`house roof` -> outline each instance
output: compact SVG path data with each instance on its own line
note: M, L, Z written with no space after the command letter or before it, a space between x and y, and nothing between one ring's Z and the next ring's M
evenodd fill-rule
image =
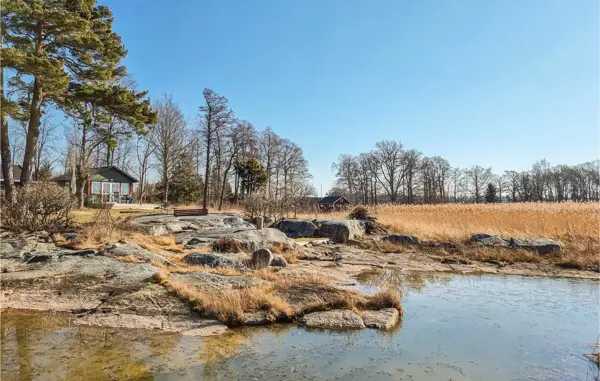
M314 203L318 203L321 199L321 197L306 197L305 199L309 202Z
M20 182L20 180L22 170L22 166L20 165L12 165L13 175L15 184ZM0 169L0 181L2 182L4 181L2 172Z
M90 168L90 176L93 180L96 175L98 175L108 180L109 181L123 183L137 183L138 180L126 172L115 166L106 166L104 167ZM71 173L67 173L56 178L55 177L55 181L71 181Z
M333 204L337 202L341 199L345 200L346 202L350 203L345 197L341 196L327 196L318 201L318 204Z

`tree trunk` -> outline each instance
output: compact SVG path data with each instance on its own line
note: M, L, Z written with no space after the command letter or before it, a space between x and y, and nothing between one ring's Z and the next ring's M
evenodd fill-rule
M0 106L0 146L2 166L2 172L4 181L5 194L6 200L10 203L12 203L14 199L13 193L14 185L14 179L12 167L12 162L8 132L8 122L6 112L4 106ZM3 69L0 69L0 92L2 101L4 101L4 80Z
M79 208L84 207L85 201L85 185L87 181L87 177L85 174L86 172L81 163L76 166L76 196L78 200L78 204ZM102 197L102 194L99 196Z
M204 183L203 200L202 205L203 209L207 209L208 190L210 166L210 154L211 140L210 121L207 121L207 136L206 159L205 174Z
M228 173L232 165L231 162L232 164L231 160L229 164L227 167L224 172L220 195L219 197L219 201L218 210L221 211L222 209L223 202L224 196L224 192Z
M35 160L36 156L41 114L41 107L43 99L43 95L42 82L37 76L34 81L32 101L30 109L30 117L27 135L22 171L20 180L22 185L25 186L31 182L35 165Z

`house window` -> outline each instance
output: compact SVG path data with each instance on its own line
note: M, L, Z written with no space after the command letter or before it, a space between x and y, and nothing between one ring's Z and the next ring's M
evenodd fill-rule
M124 195L129 195L129 183L121 183L121 194Z
M99 182L94 182L96 181L92 182L92 189L91 193L96 194L100 194L101 192L101 183Z

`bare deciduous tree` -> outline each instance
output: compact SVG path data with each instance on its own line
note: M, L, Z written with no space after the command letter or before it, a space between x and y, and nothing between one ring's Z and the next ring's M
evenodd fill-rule
M154 109L157 113L157 122L152 129L149 137L149 141L151 145L151 150L157 162L163 190L163 202L168 203L168 195L169 183L171 179L172 171L186 148L184 139L187 126L187 122L180 108L174 101L170 95L165 94L162 100L158 102L154 105Z

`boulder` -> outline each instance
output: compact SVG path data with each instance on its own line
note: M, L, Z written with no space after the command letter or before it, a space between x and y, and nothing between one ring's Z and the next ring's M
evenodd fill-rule
M498 247L509 247L509 242L501 238L502 237L486 234L476 234L471 236L470 242L474 244L485 246Z
M217 293L224 290L242 289L244 288L267 285L269 284L269 282L258 278L243 276L227 276L202 272L190 272L192 273L174 274L170 277L172 281L188 283L188 285L200 290L212 291Z
M285 219L280 221L275 224L275 228L283 232L287 237L294 238L301 238L312 237L315 235L317 228L312 222L308 220L303 220Z
M420 245L421 241L418 237L410 235L396 234L391 234L393 235L389 235L382 237L383 242L384 241L389 242L395 245Z
M259 230L246 230L238 231L226 236L237 242L242 249L247 252L253 252L260 249L270 249L275 244L286 246L293 246L295 245L294 241L287 237L285 234L278 230L273 228L266 228Z
M247 268L244 262L246 258L245 254L236 253L192 253L183 257L183 261L188 264L212 267L223 267L236 268L242 270L246 270Z
M344 243L351 239L360 238L366 234L366 222L359 220L342 220L338 221L313 221L317 227L317 236L326 237L337 243Z
M362 318L364 323L366 327L387 330L392 328L398 323L400 316L399 311L395 308L384 308L386 309L374 310L367 310L362 313Z
M260 249L255 251L252 255L252 263L254 268L256 269L260 269L265 268L269 266L273 258L273 256L271 252L267 249Z
M315 312L305 315L299 319L299 322L309 328L345 329L352 329L365 328L365 324L360 316L354 312L348 309L339 309L341 310L336 310Z
M551 239L547 238L511 238L510 243L511 248L531 250L543 255L544 254L560 251L561 249L560 245Z
M279 267L287 267L288 265L288 263L286 259L281 255L277 254L273 254L273 256L270 266Z

